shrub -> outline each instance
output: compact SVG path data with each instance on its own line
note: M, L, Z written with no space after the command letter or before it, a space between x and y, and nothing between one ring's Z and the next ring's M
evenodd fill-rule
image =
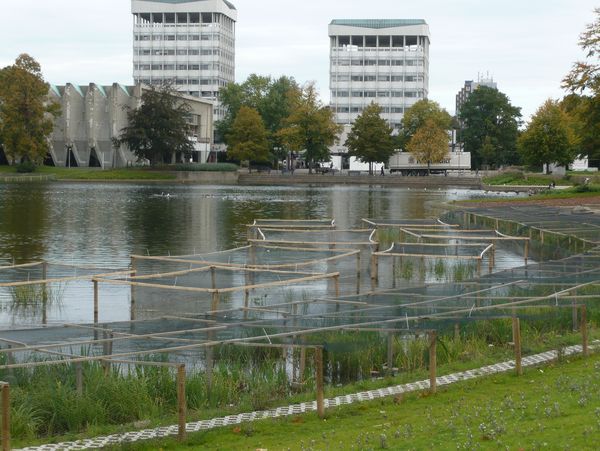
M204 163L202 164L179 164L174 167L174 171L195 171L218 172L234 172L238 170L238 166L234 164L230 163Z
M34 163L30 161L25 161L16 165L16 171L19 173L31 173L35 171L36 167Z

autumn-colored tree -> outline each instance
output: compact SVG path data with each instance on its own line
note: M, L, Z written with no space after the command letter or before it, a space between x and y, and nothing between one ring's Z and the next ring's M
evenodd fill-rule
M39 63L33 58L26 54L22 54L16 60L14 65L6 67L0 70L0 141L3 146L6 157L12 163L21 160L39 164L45 159L49 150L49 137L52 132L54 118L60 114L59 105L48 100L49 85L44 81Z
M149 160L151 165L159 163L170 163L178 152L188 157L193 150L193 145L189 138L189 130L187 119L191 107L180 100L174 90L168 84L159 87L151 86L143 91L141 98L141 107L128 111L128 126L123 129L119 139L115 140L115 144L126 144L129 148L138 158Z
M436 124L439 128L446 130L450 129L452 125L452 116L436 102L426 99L424 99L417 102L408 109L405 113L402 120L402 128L398 137L398 147L405 149L407 144L420 127L421 128L428 119Z
M233 123L229 134L226 139L229 144L228 151L230 158L242 161L255 162L266 162L269 158L269 144L267 138L267 132L260 114L254 109L243 105L239 110Z
M387 162L394 152L395 146L391 133L392 129L388 124L381 116L382 108L375 103L371 103L357 118L352 125L352 129L345 143L349 150L349 155L357 157L361 161L369 164L369 174L373 174L373 163L378 162Z
M278 132L278 136L289 149L299 152L304 151L304 157L311 173L315 162L330 160L329 146L333 145L341 131L341 127L335 123L333 112L327 107L322 105L318 97L314 84L309 84L300 90L292 100L292 112L284 121L285 127Z
M448 153L448 144L449 138L446 130L437 122L432 118L428 118L416 131L407 144L406 148L415 158L420 163L427 163L429 173L431 164L442 162Z
M561 108L559 103L549 99L537 110L527 128L520 137L518 143L518 148L524 161L531 165L540 165L545 164L548 172L550 164L555 163L566 167L573 162L578 153L578 146L579 142L570 118L565 111Z

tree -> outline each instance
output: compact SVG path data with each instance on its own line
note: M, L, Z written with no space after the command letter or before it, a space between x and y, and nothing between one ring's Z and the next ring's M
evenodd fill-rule
M299 91L299 87L293 78L283 76L277 79L252 74L241 84L231 83L220 90L220 102L226 110L225 118L216 124L217 134L229 145L228 139L236 117L242 106L253 108L260 114L268 134L270 152L279 159L285 158L287 153L283 148L283 144L278 133L284 126L284 121L291 113L293 101Z
M20 160L41 164L49 151L49 137L53 130L53 121L60 113L59 105L49 101L48 96L49 86L43 79L40 66L35 59L26 54L22 54L16 60L14 65L6 67L0 70L0 141L3 145L4 151L7 158L11 163Z
M581 143L581 153L592 159L600 160L600 7L594 10L596 17L594 22L587 25L585 30L580 36L579 45L586 53L586 60L574 63L571 71L563 80L562 86L572 93L563 99L562 105L565 110L576 122L576 131Z
M516 148L521 115L520 108L512 106L507 96L496 89L484 86L478 86L471 94L458 113L459 118L462 123L462 127L459 132L459 140L463 142L465 151L470 152L473 166L478 169L485 163L494 166L518 164L519 158ZM484 154L489 154L490 146L494 146L495 150L493 160L484 159L483 146L488 144Z
M402 128L398 138L398 147L404 149L414 134L424 125L427 120L430 120L443 130L447 130L451 128L452 124L452 118L446 110L441 108L438 103L430 100L425 99L417 102L408 109L405 113L402 120Z
M268 161L269 157L269 146L267 138L267 132L263 122L258 112L254 109L242 105L239 111L232 126L231 131L227 138L229 145L228 152L231 158L241 160L239 161L259 162Z
M176 93L168 84L159 87L151 86L142 92L141 105L136 109L128 109L128 126L122 129L122 133L115 143L126 144L129 148L138 158L149 160L151 165L173 162L177 153L189 156L193 150L193 145L189 138L187 120L190 110L190 106L178 98Z
M393 139L391 135L392 129L384 119L380 116L382 109L378 104L371 103L355 121L345 143L349 150L349 155L357 157L360 161L369 163L369 174L373 175L373 162L387 162L394 152L395 147Z
M536 112L527 128L520 137L518 143L519 152L527 164L534 165L545 164L548 172L550 164L554 163L566 167L573 162L578 152L578 141L570 118L561 108L559 102L550 99L545 102Z
M284 120L285 127L279 131L278 135L284 144L291 149L299 152L304 150L304 157L309 167L309 172L312 173L312 169L315 162L330 160L329 146L333 145L342 128L334 122L333 112L327 107L323 106L319 100L314 84L309 84L295 95L292 100L292 111L289 117Z
M448 155L448 137L447 130L443 128L434 118L428 118L416 131L407 143L406 148L415 158L419 162L427 162L429 174L431 163L439 163Z

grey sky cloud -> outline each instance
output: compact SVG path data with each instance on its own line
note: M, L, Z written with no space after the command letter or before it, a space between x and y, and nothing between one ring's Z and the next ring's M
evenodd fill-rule
M328 85L329 57L327 26L333 18L423 18L429 23L432 37L430 61L430 98L439 102L453 114L454 98L466 79L476 79L479 73L490 73L515 105L521 106L526 118L548 97L562 97L560 82L575 60L583 56L576 43L586 24L592 21L597 0L455 0L421 0L417 2L400 2L396 0L338 1L233 0L239 12L236 41L236 79L241 82L251 73L294 76L299 82L315 81L325 102L329 99ZM11 64L19 53L28 52L41 63L46 79L53 84L96 82L103 84L132 82L132 23L129 0L54 0L48 3L37 0L3 0L11 6L0 30L0 67Z

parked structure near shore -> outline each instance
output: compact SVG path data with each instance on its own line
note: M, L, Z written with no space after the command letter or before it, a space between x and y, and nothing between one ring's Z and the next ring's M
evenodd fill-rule
M86 86L79 86L68 83L62 86L50 86L49 99L61 105L61 116L56 119L51 137L50 157L52 165L66 167L97 167L108 168L130 166L137 162L137 157L124 145L114 146L113 139L120 135L122 129L128 125L127 108L136 108L140 105L144 86L140 84L133 86L126 86L116 83L110 86L103 86L92 83ZM179 93L180 100L187 103L191 109L189 117L190 139L194 141L195 149L194 161L204 162L210 153L213 134L213 102Z

